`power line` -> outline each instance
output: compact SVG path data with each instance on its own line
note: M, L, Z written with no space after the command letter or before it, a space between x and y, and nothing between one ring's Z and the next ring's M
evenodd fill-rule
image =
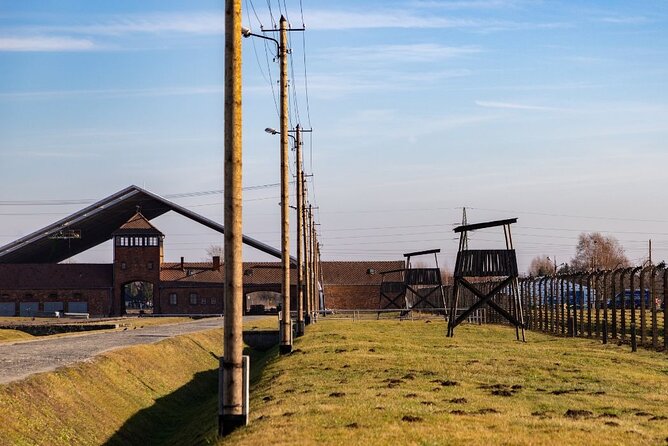
M470 209L485 211L532 215L556 217L569 218L594 219L601 220L627 221L636 222L659 223L668 223L668 220L662 220L640 219L616 217L587 216L579 215L555 214L540 212L524 211L506 210L483 208L475 208L471 207Z
M64 205L89 204L98 201L94 199L55 199L53 200L10 200L0 201L0 206L57 206ZM199 191L168 194L162 196L162 197L172 199L188 198L211 195L218 195L223 193L223 189L217 189L215 190ZM268 183L266 184L256 185L243 187L242 190L251 191L276 187L280 186L280 183ZM294 182L289 183L294 184Z

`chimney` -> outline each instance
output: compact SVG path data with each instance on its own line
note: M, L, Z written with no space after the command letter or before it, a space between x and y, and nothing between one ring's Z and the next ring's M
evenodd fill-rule
M214 270L215 271L220 269L220 256L213 256L213 261L212 270Z
M182 270L184 270L184 257L181 257L180 262L181 271Z

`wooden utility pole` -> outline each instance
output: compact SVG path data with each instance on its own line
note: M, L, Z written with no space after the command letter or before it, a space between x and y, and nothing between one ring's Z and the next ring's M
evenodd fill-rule
M317 322L317 301L316 303L317 285L316 266L315 264L316 260L315 246L316 234L313 219L313 209L311 204L309 204L309 220L310 236L309 245L310 253L310 274L311 286L310 293L312 316L312 322Z
M289 238L289 171L288 162L289 158L288 139L288 90L287 43L287 20L281 15L280 22L280 43L279 48L280 70L280 102L281 110L280 114L281 158L281 234L282 268L282 301L281 336L279 350L281 354L291 353L292 349L292 330L290 296L290 261Z
M224 160L224 264L225 274L224 297L224 342L219 374L219 434L226 435L235 429L248 423L248 413L244 403L244 391L248 389L244 384L242 330L242 185L242 88L241 77L242 61L241 38L241 0L225 0L225 39Z
M297 179L296 184L297 214L297 302L298 306L297 311L297 336L302 336L305 330L304 311L303 274L303 238L304 230L302 222L303 203L302 180L302 160L301 137L301 127L298 123L296 127L296 136L295 140L296 148L296 175Z
M321 299L321 288L324 294L324 284L322 266L320 250L320 242L316 239L316 247L317 277L316 284L317 294L316 298L317 298L318 305L317 307L319 311L324 311L323 302Z
M304 228L304 246L305 250L304 267L304 276L305 280L304 289L304 299L306 310L305 324L310 325L312 317L311 294L311 272L310 260L311 256L310 243L310 238L311 236L308 215L308 209L306 206L304 174L302 170L302 188L304 207L302 211L302 224Z

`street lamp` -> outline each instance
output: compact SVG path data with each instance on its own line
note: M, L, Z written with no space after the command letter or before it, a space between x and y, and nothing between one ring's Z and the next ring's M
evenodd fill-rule
M281 47L279 41L271 37L266 36L259 34L254 33L248 28L242 26L241 29L241 33L243 38L248 38L252 36L260 38L267 40L269 40L275 43L277 48L277 57L280 57L280 49Z

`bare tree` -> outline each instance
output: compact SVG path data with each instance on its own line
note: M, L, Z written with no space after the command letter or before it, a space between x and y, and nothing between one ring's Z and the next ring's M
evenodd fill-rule
M554 273L554 264L548 257L543 255L540 255L533 258L530 263L528 270L529 275L534 276L543 276L550 275Z
M571 268L576 271L581 271L593 269L611 269L628 266L629 261L625 254L624 249L620 244L617 239L611 236L605 236L597 232L592 233L580 233L575 256L571 261Z
M207 260L210 260L213 256L218 256L222 258L224 254L224 249L222 245L210 245L206 250L207 256Z

